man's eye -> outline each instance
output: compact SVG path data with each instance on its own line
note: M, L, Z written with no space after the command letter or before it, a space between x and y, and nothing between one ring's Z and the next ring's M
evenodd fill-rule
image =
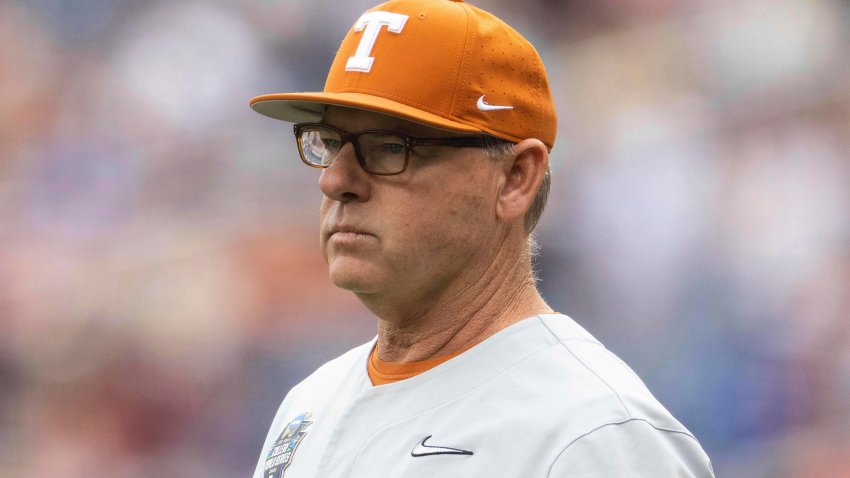
M405 145L401 143L385 143L385 148L387 152L394 154L399 154L403 153L405 149Z

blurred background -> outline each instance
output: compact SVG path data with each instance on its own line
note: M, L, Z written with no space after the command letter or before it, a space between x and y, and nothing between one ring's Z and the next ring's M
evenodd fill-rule
M318 174L298 162L289 125L254 114L247 101L259 93L320 90L337 47L350 25L373 1L258 0L216 1L1 0L0 16L0 477L250 477L271 419L285 392L314 368L375 334L375 319L350 295L331 286L317 246ZM702 441L720 477L850 477L850 44L850 5L837 0L480 0L471 2L507 20L537 46L548 68L559 115L559 137L552 156L553 188L538 234L543 249L538 265L543 294L554 308L573 317L636 369L661 401Z

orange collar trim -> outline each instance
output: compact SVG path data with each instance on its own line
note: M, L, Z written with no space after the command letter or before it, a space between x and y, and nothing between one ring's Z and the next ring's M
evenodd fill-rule
M373 385L382 385L399 381L413 377L433 368L463 353L465 349L451 354L415 362L390 362L381 360L377 356L377 346L372 349L367 364L367 371L370 379Z

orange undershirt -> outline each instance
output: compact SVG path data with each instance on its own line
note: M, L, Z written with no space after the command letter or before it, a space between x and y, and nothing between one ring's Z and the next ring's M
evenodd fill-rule
M377 347L375 347L370 354L367 364L367 369L368 375L373 385L382 385L399 381L413 377L437 366L460 354L466 350L463 350L447 355L421 361L413 362L389 362L381 360L377 356Z

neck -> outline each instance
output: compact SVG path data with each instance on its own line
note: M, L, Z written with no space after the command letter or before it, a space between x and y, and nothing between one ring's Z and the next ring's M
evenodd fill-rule
M524 249L518 260L491 262L483 274L479 273L465 283L449 289L417 310L412 310L408 307L382 307L376 312L379 318L377 353L381 360L395 362L419 361L455 353L471 347L509 326L533 315L553 312L537 291L532 274L530 253Z

